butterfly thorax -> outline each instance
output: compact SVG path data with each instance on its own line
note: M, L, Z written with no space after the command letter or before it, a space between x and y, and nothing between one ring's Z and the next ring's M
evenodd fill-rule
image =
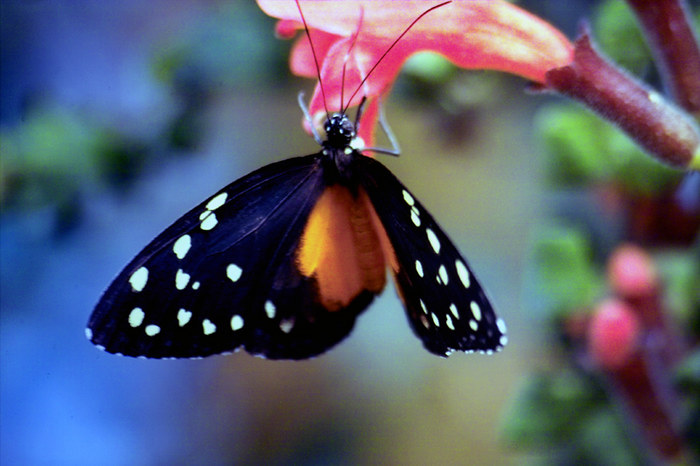
M326 134L326 140L322 143L326 180L328 184L332 184L339 183L349 187L354 195L357 182L354 176L353 162L359 154L356 149L355 144L358 139L355 126L345 113L335 113L325 122L324 127Z

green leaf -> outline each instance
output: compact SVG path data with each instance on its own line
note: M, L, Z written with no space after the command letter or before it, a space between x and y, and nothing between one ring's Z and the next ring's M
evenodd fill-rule
M665 304L669 309L675 320L680 323L680 328L684 329L688 337L695 339L700 338L700 259L700 242L688 250L672 250L656 255L656 261L664 287Z
M546 374L530 375L523 379L516 395L501 424L502 437L511 445L520 448L555 446L563 442L570 442L574 434L580 429L581 423L589 411L598 404L601 398L598 389L585 378L570 369L556 374Z
M531 265L534 269L534 288L538 293L537 303L541 303L541 309L549 318L561 318L569 313L590 307L596 298L601 295L604 283L592 261L589 243L584 234L575 229L557 225L543 225L535 231Z
M617 63L634 74L641 75L651 64L651 53L645 41L634 14L626 3L618 0L609 0L602 3L596 10L593 28L596 39L603 51Z
M549 180L556 186L586 186L592 184L613 182L630 192L644 194L653 194L668 188L671 184L679 181L683 173L661 164L642 150L625 134L613 125L585 109L571 105L554 104L543 108L536 117L536 127L547 150L547 171Z
M556 185L580 185L609 178L613 171L613 166L606 142L600 137L602 123L600 119L571 105L556 104L547 106L540 110L536 117L536 128L542 139L547 152L547 170L549 180Z

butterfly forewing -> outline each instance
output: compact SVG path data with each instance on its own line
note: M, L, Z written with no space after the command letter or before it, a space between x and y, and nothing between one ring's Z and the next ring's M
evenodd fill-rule
M507 343L505 326L502 320L497 318L489 301L468 265L447 236L418 201L388 169L371 158L363 157L358 160L363 176L361 182L368 194L390 240L398 267L394 272L398 292L406 308L411 326L429 351L444 356L455 350L468 351L493 351L499 349Z
M194 357L231 351L243 345L251 353L273 358L305 358L324 351L342 339L351 330L357 313L369 304L373 296L363 293L348 306L348 312L328 314L316 300L314 285L310 279L300 275L295 264L295 252L309 213L325 186L318 155L290 159L269 165L231 184L185 215L151 242L124 270L109 287L98 304L88 324L88 335L94 343L113 353L151 357Z

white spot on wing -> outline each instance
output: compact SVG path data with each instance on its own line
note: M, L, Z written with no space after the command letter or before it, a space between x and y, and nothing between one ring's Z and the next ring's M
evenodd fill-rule
M237 265L232 263L227 266L227 271L226 269L227 276L232 282L236 282L241 276L242 272L242 269L238 266Z
M190 279L190 275L186 273L181 269L178 269L175 279L176 288L179 290L183 290L188 284Z
M458 258L455 262L457 273L460 280L465 288L469 288L470 284L470 277L469 272L465 264Z
M151 324L146 326L144 330L145 330L146 335L150 336L154 336L158 334L161 330L159 326L154 324Z
M192 285L192 289L195 290L199 289L200 285L200 283L199 281L195 281Z
M431 316L433 321L435 325L435 326L439 327L440 323L438 318L436 314L434 313L432 313Z
M412 197L410 193L408 193L405 189L401 191L403 192L402 193L404 201L410 206L413 206L415 202L414 198Z
M85 328L85 335L87 339L91 341L93 337L93 333L91 329L89 328Z
M222 206L225 202L227 198L227 194L226 192L222 192L217 195L210 200L206 205L205 208L212 211Z
M444 265L441 265L438 271L442 284L447 285L448 283L448 276L447 271Z
M276 308L273 302L269 300L267 300L264 305L264 307L266 314L270 319L274 318L274 317L276 313Z
M138 292L142 291L145 287L147 282L149 273L147 267L140 267L130 276L129 281L134 291Z
M202 323L203 331L204 335L209 335L213 334L216 330L216 325L208 319L204 319Z
M506 324L502 318L498 318L496 321L496 324L498 328L501 332L502 334L506 334L507 332Z
M478 323L474 319L470 319L469 324L470 328L474 331L477 331L478 327Z
M452 330L456 330L455 329L451 316L448 314L446 314L445 317L447 327Z
M183 259L186 255L191 247L191 235L185 234L178 239L173 245L173 251L178 259Z
M428 311L426 306L422 299L419 299L419 302L422 309L425 314L428 314Z
M508 338L506 335L502 335L499 340L499 344L502 346L506 346L508 342Z
M200 228L203 230L207 231L212 229L217 225L218 221L215 214L212 212L204 218L201 222Z
M244 327L244 321L242 317L238 315L234 315L231 319L231 320L230 324L233 331L236 331Z
M178 312L177 317L179 326L182 327L187 324L190 320L192 316L192 312L185 310L187 309L181 308Z
M480 321L482 317L481 309L480 309L479 305L475 301L471 301L470 306L473 315L476 321Z
M427 237L430 244L436 254L440 254L439 253L441 246L440 242L433 230L427 227L426 231Z
M143 322L145 315L144 311L138 307L133 308L128 317L129 325L133 328L139 327Z
M421 221L419 215L417 214L412 210L411 213L411 219L413 223L416 227L419 227L421 225Z
M449 309L452 314L455 318L455 319L459 319L459 313L457 308L455 304L453 302L451 305L450 303Z
M417 261L416 259L415 264L416 271L421 278L425 277L424 276L424 273L422 264L418 259Z
M279 326L281 331L285 333L289 333L292 329L294 325L294 319L292 318L288 318L290 319L285 319L280 322Z

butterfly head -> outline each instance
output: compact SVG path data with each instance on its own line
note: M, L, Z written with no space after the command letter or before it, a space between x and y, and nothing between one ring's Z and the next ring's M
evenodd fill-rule
M334 149L338 149L343 150L351 145L352 141L357 135L355 126L353 123L345 113L334 113L326 121L324 125L324 129L326 133L326 142L324 146Z

